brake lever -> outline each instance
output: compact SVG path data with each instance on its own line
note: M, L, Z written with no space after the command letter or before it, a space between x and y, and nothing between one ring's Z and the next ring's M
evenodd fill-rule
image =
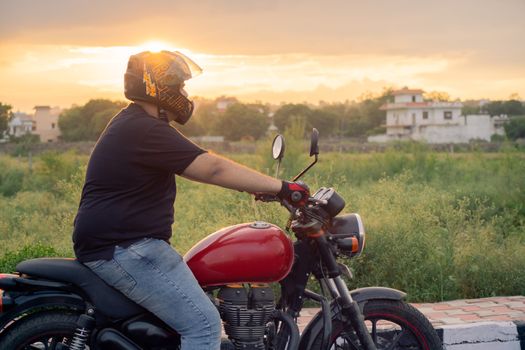
M292 205L285 200L281 200L280 202L282 206L283 206L294 216L297 209L297 208Z

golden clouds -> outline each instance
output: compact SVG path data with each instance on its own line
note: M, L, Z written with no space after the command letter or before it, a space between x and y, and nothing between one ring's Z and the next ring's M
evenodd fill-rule
M525 73L523 68L520 73L506 67L493 67L488 72L484 65L477 63L475 55L462 53L433 55L349 54L333 55L318 55L301 53L264 55L217 55L194 52L166 45L168 49L180 50L203 66L206 73L187 82L187 90L192 96L214 97L222 95L234 95L242 99L275 102L287 101L294 102L342 101L355 98L366 91L378 91L384 86L415 86L430 90L448 91L453 97L468 98L486 97L493 98L505 98L513 92L525 95ZM6 62L0 66L0 101L13 104L16 109L29 110L36 104L50 104L65 107L97 97L123 98L123 76L129 56L144 50L144 46L83 47L73 46L39 45L22 46L2 47L2 59ZM150 83L150 92L154 93L154 86Z

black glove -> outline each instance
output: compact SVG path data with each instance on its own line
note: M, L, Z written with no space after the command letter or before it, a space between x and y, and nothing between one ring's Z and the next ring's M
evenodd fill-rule
M282 200L285 200L294 206L298 206L300 207L306 205L310 196L310 191L308 186L304 182L300 181L294 182L282 181L282 186L280 191L276 196Z

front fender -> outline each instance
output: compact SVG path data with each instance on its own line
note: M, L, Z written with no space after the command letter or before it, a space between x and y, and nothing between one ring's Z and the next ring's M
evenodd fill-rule
M377 299L398 300L402 300L406 297L406 293L398 290L384 287L364 287L366 288L361 288L350 291L353 300L360 304L368 300Z
M84 311L86 307L85 301L79 296L71 293L54 291L50 291L48 292L32 293L30 294L17 296L14 300L14 306L6 312L0 314L0 336L4 331L10 327L9 323L16 319L20 319L20 318L43 309L65 309L74 310L78 312Z
M361 288L350 291L353 300L357 302L362 310L367 301L376 299L399 300L403 300L407 293L394 289L383 287L364 287L366 288ZM308 324L302 333L301 336L299 349L304 350L309 350L318 336L322 335L323 325L322 313L320 310ZM336 302L332 301L330 308L330 310L332 321L340 311L340 308Z

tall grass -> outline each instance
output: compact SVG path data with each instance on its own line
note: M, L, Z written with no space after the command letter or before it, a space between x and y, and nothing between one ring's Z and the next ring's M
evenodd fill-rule
M319 164L303 177L313 190L320 186L334 186L347 201L345 212L359 212L363 217L367 231L367 244L364 254L350 263L357 277L349 283L356 287L379 285L405 290L412 301L431 301L461 298L525 293L525 276L522 272L525 261L525 154L511 150L488 154L475 152L458 154L434 153L417 144L408 150L371 154L321 154ZM12 271L18 261L35 256L73 256L71 245L72 222L75 215L84 176L87 157L68 153L62 154L48 153L34 159L30 171L27 158L0 157L0 269L4 272ZM208 234L224 226L257 219L275 223L283 227L287 219L287 213L276 204L255 203L249 195L188 181L179 177L172 245L182 253ZM283 163L281 177L289 178L299 172L309 161L306 155L307 145L291 131L287 138L287 151ZM255 155L231 155L234 159L274 175L268 141Z

